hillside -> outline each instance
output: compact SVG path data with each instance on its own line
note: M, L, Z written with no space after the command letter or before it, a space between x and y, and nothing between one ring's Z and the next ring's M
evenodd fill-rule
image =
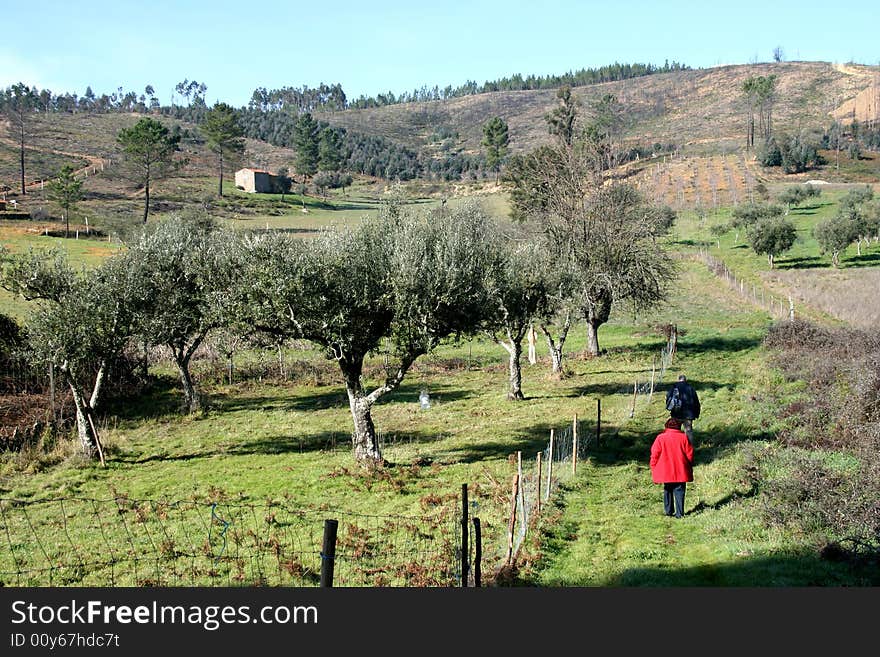
M804 352L804 373L781 372L764 342L769 330L793 308L798 318L875 328L878 243L844 253L839 271L813 238L814 226L836 214L846 184L823 185L821 198L789 211L799 239L771 270L728 223L737 203L815 177L877 185L880 160L872 152L793 177L763 169L740 147L743 118L738 88L748 75L777 73L781 79L775 126L820 126L835 107L868 108L872 79L859 68L791 63L666 74L575 91L584 102L611 91L629 108L631 137L688 144L674 155L628 163L614 174L634 182L651 198L682 210L664 244L676 258L679 278L663 304L643 314L618 305L601 332L602 355L586 356L586 326L578 319L566 344L566 376L553 376L543 339L538 342L535 362L523 362L523 401L509 403L506 354L485 334L445 343L416 362L400 387L375 406L375 418L388 468L355 469L349 446L351 423L344 378L324 350L305 340L229 344L230 335L211 333L193 359L192 372L208 403L201 414L181 415L177 373L163 348L144 350L147 378L111 389L99 417L109 460L106 468L82 462L67 433L40 437L49 396L41 373L29 393L0 396L0 430L23 447L0 452L0 585L314 585L320 553L298 534L320 535L315 519L340 519L340 586L450 586L456 583L455 535L460 486L467 482L472 508L481 517L485 582L539 586L877 586L876 560L864 568L856 551L841 559L830 528L811 524L810 509L826 508L829 494L848 521L854 504L843 487L802 488L813 506L777 493L817 481L850 481L857 457L847 444L789 444L794 419L815 417L818 438L842 426L876 404L874 380L865 374L864 397L833 399L844 415L829 415L809 396L819 376L830 383L837 353ZM186 138L179 156L188 162L180 175L157 184L151 222L181 208L202 208L222 223L305 235L330 222L353 224L375 207L390 182L364 179L329 198L247 194L231 188L218 200L213 157L198 139ZM116 223L138 228L142 196L120 176L114 135L140 117L135 114L61 114L35 117L29 154L29 180L48 175L64 160L88 171L81 211L103 229ZM321 116L365 121L361 129L422 147L436 134L458 133L467 147L477 149L482 121L499 109L509 110L515 151L546 141L543 113L553 106L553 92L516 92ZM650 444L666 417L662 391L681 372L699 388L705 411L697 424L696 479L688 486L685 521L668 524L647 464ZM60 238L58 224L45 220L0 221L0 244L16 254L34 246L60 245L77 266L96 264L123 246L110 235ZM406 190L423 209L429 193L455 204L481 187L492 214L505 216L507 197L488 180L447 183L421 179ZM250 140L240 165L291 166L293 151ZM379 350L369 355L364 370L365 388L381 385L389 364ZM27 322L32 305L0 292L0 311ZM15 147L0 129L0 169L15 180ZM839 350L855 354L869 374L877 358L839 335ZM511 481L522 482L522 510L517 524L510 523ZM796 480L802 453L817 453L825 463ZM514 540L512 527L518 528L518 572L502 568ZM535 471L547 472L544 506L535 506ZM875 477L852 479L854 489L875 500ZM57 399L64 432L72 426L70 397ZM37 187L19 200L31 211L47 200ZM412 534L435 542L431 551L410 551ZM671 352L665 329L674 325L678 339ZM577 462L564 453L581 436ZM731 276L722 276L711 262L723 262Z
M877 67L851 66L841 67L825 62L782 62L750 65L736 65L651 75L627 80L575 88L573 92L587 110L590 103L606 94L614 94L625 108L628 120L627 137L643 143L668 142L689 146L691 151L716 153L739 146L743 142L744 120L741 85L750 75L778 75L778 100L774 110L774 124L780 126L821 127L831 120L830 113L869 89ZM445 100L321 114L321 118L336 126L393 139L415 149L425 148L440 127L458 134L458 145L468 151L479 151L483 124L493 116L500 116L510 125L511 153L527 150L549 139L543 116L556 105L555 90L491 92L490 93Z
M774 185L820 178L833 182L877 182L880 158L867 151L853 161L844 153L842 168L828 166L791 176L759 167L752 152L743 152L745 112L741 89L743 81L754 75L778 75L779 83L772 124L777 132L828 125L833 115L842 120L855 117L863 121L876 111L877 67L810 62L784 62L671 72L573 89L586 117L591 103L605 94L614 94L626 110L625 140L647 146L658 142L676 147L675 155L628 163L618 171L651 197L678 210L733 205L751 197L757 184ZM7 124L0 123L0 188L8 187L20 210L30 213L41 208L58 215L39 186L68 162L88 176L79 214L114 231L139 214L143 194L120 175L120 160L115 141L119 130L136 122L141 115L130 113L58 113L32 115L27 143L27 177L32 193L17 199L18 145ZM351 191L325 196L312 189L308 197L240 194L232 185L233 170L242 165L294 170L295 150L248 138L244 157L225 168L226 199L216 199L217 177L215 156L196 138L196 125L161 117L169 126L178 123L184 134L178 158L186 164L173 178L154 184L152 212L157 216L189 207L210 207L217 216L234 222L307 231L340 219L349 220L375 208L389 181L358 176ZM445 152L481 152L482 125L492 116L503 116L510 126L511 153L522 152L550 139L543 116L556 105L555 90L486 93L440 101L391 105L380 108L316 113L317 118L368 136L377 136L419 151L423 160ZM443 198L489 192L500 200L492 204L504 213L505 197L486 180L474 185L470 179L447 183L435 179L408 184L409 196Z

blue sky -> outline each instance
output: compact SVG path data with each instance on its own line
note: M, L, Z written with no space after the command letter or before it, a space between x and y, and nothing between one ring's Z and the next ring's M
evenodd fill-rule
M169 104L175 83L188 79L206 83L208 104L220 99L236 106L246 104L255 87L273 88L339 82L350 99L390 90L397 93L423 86L459 85L469 79L480 82L518 73L544 75L617 62L663 63L666 59L700 67L770 61L775 47L781 47L787 60L880 63L877 27L880 22L880 3L876 0L841 3L779 0L727 2L509 0L505 2L482 0L435 2L377 0L314 2L149 1L131 2L126 0L83 2L40 0L38 12L32 3L4 1L2 35L0 39L0 88L19 81L58 91L83 92L88 84L98 94L123 88L140 92L151 83L163 104Z

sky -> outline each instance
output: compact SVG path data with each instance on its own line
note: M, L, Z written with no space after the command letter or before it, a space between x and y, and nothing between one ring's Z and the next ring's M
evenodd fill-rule
M880 64L880 1L860 0L845 3L779 0L725 2L643 1L476 0L460 1L332 0L328 2L166 1L95 0L88 2L42 0L38 4L1 0L3 22L0 34L0 88L20 81L58 92L83 93L88 85L97 94L114 92L119 87L140 93L150 83L163 105L169 104L176 84L185 79L205 83L207 104L220 100L237 107L247 104L255 88L314 87L322 83L340 83L349 99L391 91L397 94L426 86L457 86L471 79L478 83L518 74L552 75L619 62L662 65L667 59L698 68L772 61L774 48L781 47L785 61L797 60Z

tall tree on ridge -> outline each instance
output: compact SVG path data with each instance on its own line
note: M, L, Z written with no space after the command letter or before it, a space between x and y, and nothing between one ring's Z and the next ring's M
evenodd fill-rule
M202 129L207 137L209 148L218 154L219 166L219 179L218 196L223 197L223 175L224 159L235 154L240 154L244 152L243 130L239 123L234 109L226 103L218 102L207 112Z
M19 134L19 150L21 194L26 196L25 169L25 145L27 134L27 124L30 113L38 103L38 98L35 90L20 82L10 87L9 101L5 108L5 112L14 130Z
M319 126L308 111L299 116L293 128L293 146L296 151L295 162L296 169L303 177L303 182L310 176L314 175L318 171L319 155Z
M326 127L320 131L318 138L318 160L317 167L319 171L333 172L337 171L341 168L343 160L342 145L342 139L337 130L330 127Z
M486 149L486 164L489 169L496 171L496 182L498 170L508 152L509 138L509 128L507 123L499 116L495 116L486 123L483 127L483 138L481 143Z
M167 127L155 119L145 117L139 120L133 127L121 129L116 140L122 148L128 165L129 176L137 185L145 190L145 200L142 223L146 224L148 218L150 197L150 183L169 174L172 168L171 158L177 147L180 135L171 135Z
M560 101L560 105L545 116L549 126L549 132L559 138L565 145L570 147L573 141L575 129L575 123L577 116L577 111L578 101L572 94L571 86L565 85L558 89L556 96Z
M70 212L77 202L82 199L82 181L75 178L73 166L69 165L64 165L61 170L58 177L50 181L48 194L49 198L58 204L62 209L65 221L65 238L69 237Z

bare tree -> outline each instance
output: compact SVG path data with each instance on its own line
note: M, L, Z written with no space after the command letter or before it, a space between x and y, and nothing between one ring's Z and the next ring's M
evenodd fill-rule
M19 139L19 154L21 194L26 196L25 163L25 146L28 136L28 125L31 113L40 101L35 90L20 82L11 87L7 95L7 102L3 109L13 129L17 134Z

